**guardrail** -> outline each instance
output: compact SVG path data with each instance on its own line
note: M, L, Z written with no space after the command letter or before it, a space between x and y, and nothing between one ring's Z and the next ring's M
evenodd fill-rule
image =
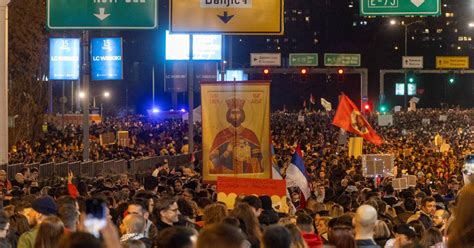
M72 171L76 176L89 177L95 177L99 175L116 175L126 173L134 175L150 172L151 173L157 164L162 163L167 159L170 168L174 168L186 165L191 162L192 155L188 154L182 154L184 155L170 156L147 157L129 160L125 160L121 159L117 160L78 162L45 163L45 164L36 163L28 164L20 163L8 165L4 164L0 165L0 169L5 170L9 179L13 181L15 174L20 173L23 168L37 168L39 172L39 179L42 180L51 179L57 177L67 177L68 171ZM198 151L195 155L197 160L201 155Z

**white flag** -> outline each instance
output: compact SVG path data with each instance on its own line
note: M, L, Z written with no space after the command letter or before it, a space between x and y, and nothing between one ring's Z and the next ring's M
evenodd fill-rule
M323 98L321 98L321 104L324 108L327 111L331 111L332 109L332 104L325 99Z

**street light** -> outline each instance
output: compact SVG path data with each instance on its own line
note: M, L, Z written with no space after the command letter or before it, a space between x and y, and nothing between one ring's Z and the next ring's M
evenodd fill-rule
M474 26L474 22L471 22L467 25L471 28L473 28Z
M85 97L85 93L81 91L80 93L79 91L79 97L80 99L84 99Z
M423 22L420 20L415 20L417 21L409 22L409 23L402 21L401 20L400 25L404 26L404 56L407 56L408 54L408 27L415 24ZM407 106L407 102L408 94L407 96L408 91L407 86L408 88L407 79L407 73L405 70L404 77L405 75L404 86L404 107L406 110ZM394 25L398 23L394 20L390 20L390 25Z

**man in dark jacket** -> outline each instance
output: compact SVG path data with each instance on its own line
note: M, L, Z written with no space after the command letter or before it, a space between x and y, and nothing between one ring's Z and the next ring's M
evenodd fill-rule
M420 215L419 219L423 224L426 230L427 229L431 228L433 224L432 217L434 214L436 210L436 202L434 198L432 197L425 197L422 201Z

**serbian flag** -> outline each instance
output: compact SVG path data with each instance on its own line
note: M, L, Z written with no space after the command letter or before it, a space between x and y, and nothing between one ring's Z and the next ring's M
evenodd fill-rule
M347 131L358 135L362 137L366 140L376 145L380 145L383 143L383 139L377 135L375 131L370 125L360 112L356 106L346 95L342 94L340 98L340 102L339 104L332 124L341 128Z
M311 92L309 100L311 104L315 105L314 104L316 103L315 100L314 96L312 94Z
M307 173L302 156L302 153L299 146L298 146L295 151L292 157L291 162L288 167L286 171L286 182L287 188L294 187L299 188L302 194L300 197L300 204L299 209L304 208L306 200L311 196L311 191L309 185L309 181Z

